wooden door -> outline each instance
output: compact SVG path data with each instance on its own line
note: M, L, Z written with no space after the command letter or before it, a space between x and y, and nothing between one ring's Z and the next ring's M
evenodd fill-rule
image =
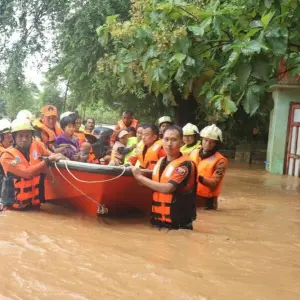
M286 157L286 173L291 176L300 177L300 103L292 103L290 107L289 121L288 132L288 139Z

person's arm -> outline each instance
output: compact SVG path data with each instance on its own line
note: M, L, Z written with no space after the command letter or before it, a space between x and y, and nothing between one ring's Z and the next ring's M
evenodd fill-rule
M225 160L223 159L216 164L214 172L211 178L203 177L204 176L199 176L198 181L205 186L211 189L212 190L216 189L218 185L223 178L225 174L225 172L227 168L227 164Z
M135 167L131 167L132 172L137 181L151 189L157 192L168 194L175 192L177 188L187 177L190 173L189 169L189 165L187 165L191 162L187 162L182 165L174 170L170 176L170 179L168 183L161 183L153 181L150 179L143 176L143 172L144 171L139 168Z
M135 179L143 185L153 190L154 191L161 193L169 194L174 192L176 190L176 186L171 183L161 183L153 181L150 179L142 175L140 168L136 167L132 167L132 171L134 175Z
M18 177L24 178L26 179L30 179L39 174L45 171L46 167L47 166L46 161L42 160L42 161L32 166L28 167L20 163L16 162L13 156L8 153L6 153L2 155L1 159L1 163L4 169L7 173L11 173Z

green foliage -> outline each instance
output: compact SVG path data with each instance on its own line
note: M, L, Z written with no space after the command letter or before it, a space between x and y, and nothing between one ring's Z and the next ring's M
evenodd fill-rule
M288 70L294 75L299 73L300 32L298 26L300 19L300 5L298 1L291 0L281 1L250 0L204 1L134 0L131 7L131 20L121 21L116 15L107 18L106 23L97 29L101 44L106 46L107 54L99 60L98 65L101 81L116 79L124 92L134 93L145 88L148 92L157 95L172 95L175 88L185 99L192 93L200 102L204 95L207 104L226 114L233 114L240 104L248 114L253 115L258 109L265 98L269 87L277 81L279 64L282 59L286 59ZM203 86L199 96L195 94L197 80L208 72L212 75Z
M58 111L61 113L63 112L64 96L63 98L61 89L59 89L57 85L49 83L45 83L43 87L43 91L40 93L39 98L40 105L41 107L47 105L47 104L51 104L57 107Z

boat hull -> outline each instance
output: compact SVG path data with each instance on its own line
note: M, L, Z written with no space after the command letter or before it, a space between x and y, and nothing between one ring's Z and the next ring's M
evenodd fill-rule
M151 212L152 194L151 190L140 185L134 178L129 169L121 176L115 180L107 181L114 178L122 173L124 169L120 167L101 166L74 162L67 162L69 172L66 168L64 161L57 164L58 170L53 166L47 173L45 181L45 191L46 201L53 201L59 204L69 204L90 215L94 216L98 215L99 207L107 208L109 214L122 213L134 209L147 213ZM86 182L81 182L73 178L70 172L79 179ZM99 183L86 183L92 181L104 181Z

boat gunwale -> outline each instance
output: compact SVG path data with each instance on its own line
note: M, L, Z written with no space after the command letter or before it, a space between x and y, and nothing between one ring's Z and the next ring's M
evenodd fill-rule
M71 161L67 161L68 169L72 170L81 171L89 173L96 174L113 175L118 176L122 174L123 171L124 173L122 176L133 176L132 172L130 168L126 168L125 172L124 171L124 167L120 166L99 165L95 164ZM63 160L56 163L58 168L61 169L66 169L65 163L66 161L64 160Z

